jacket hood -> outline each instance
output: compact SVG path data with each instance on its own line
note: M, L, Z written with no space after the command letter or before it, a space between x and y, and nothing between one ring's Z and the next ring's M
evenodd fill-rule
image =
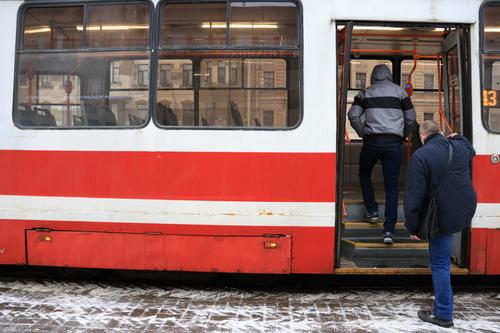
M392 83L392 74L390 70L387 65L383 64L380 64L375 66L372 72L371 77L371 82L372 84L376 81L390 80Z

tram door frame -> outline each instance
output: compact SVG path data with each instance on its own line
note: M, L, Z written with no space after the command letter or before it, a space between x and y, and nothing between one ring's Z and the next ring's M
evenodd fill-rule
M470 36L468 26L460 25L442 41L442 81L444 96L444 113L450 124L452 124L452 130L460 134L466 136L472 143L472 116L470 64ZM457 265L461 267L468 267L470 252L470 228L459 233L453 234L452 258ZM443 131L445 135L450 134L447 126L443 126ZM458 83L458 98L453 91L457 87ZM458 111L458 124L454 119ZM449 55L456 49L456 54L452 56ZM457 108L457 101L459 104Z
M347 106L347 96L350 77L350 66L352 35L353 26L355 22L351 21L338 21L336 27L345 26L341 31L337 30L336 52L337 56L337 100L336 148L336 176L335 239L334 268L340 267L341 224L343 216L343 190L345 137ZM471 59L470 36L470 25L462 24L451 25L455 28L442 42L442 66L441 70L442 82L442 89L444 93L444 113L449 120L453 112L449 107L454 105L448 100L451 96L449 92L448 71L453 68L458 69L458 80L452 83L459 82L460 120L460 126L459 133L465 136L472 142L472 117L471 86ZM459 267L469 267L470 253L470 229L454 235L452 258ZM454 66L449 62L447 56L456 46L457 54ZM426 23L411 22L408 26L427 26ZM392 22L379 22L389 27ZM442 26L450 26L450 24L443 23ZM378 22L372 22L375 26ZM432 26L441 25L437 23ZM343 45L343 52L340 50Z
M336 68L337 74L337 97L338 95L336 126L337 126L336 175L336 207L335 240L334 267L340 267L341 235L341 226L343 211L343 188L344 166L345 132L347 105L347 97L350 78L351 45L352 39L353 21L348 21L343 23L345 28L339 31L336 26L337 36L336 44L337 60L337 64ZM340 52L340 46L343 42L343 52Z

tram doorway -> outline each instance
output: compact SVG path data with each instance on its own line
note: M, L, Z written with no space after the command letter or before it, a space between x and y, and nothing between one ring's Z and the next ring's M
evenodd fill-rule
M338 84L337 165L336 257L335 264L336 270L365 273L382 268L409 273L428 270L428 246L426 242L410 240L409 235L404 226L403 199L404 180L408 163L414 150L418 148L419 137L409 138L404 142L403 160L400 168L399 183L398 220L396 226L393 245L385 245L382 240L385 200L384 183L380 161L374 166L372 177L376 199L379 205L380 222L371 225L365 218L365 208L362 197L358 174L359 166L359 155L363 142L350 125L346 115L355 97L363 88L369 87L372 70L377 64L386 64L391 70L394 83L401 85L409 93L416 111L418 124L427 119L436 120L445 136L456 131L471 139L472 127L471 116L469 27L465 25L433 24L396 24L350 21L337 23L337 80ZM469 231L455 236L452 261L455 273L467 271L468 261Z

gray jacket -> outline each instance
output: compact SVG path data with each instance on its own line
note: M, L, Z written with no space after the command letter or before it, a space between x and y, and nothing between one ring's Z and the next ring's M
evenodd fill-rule
M405 138L407 137L415 123L416 115L414 108L409 96L404 89L392 82L392 77L390 69L385 64L380 64L374 67L371 77L371 86L359 92L354 101L348 113L348 117L351 125L360 137L373 134L393 134Z

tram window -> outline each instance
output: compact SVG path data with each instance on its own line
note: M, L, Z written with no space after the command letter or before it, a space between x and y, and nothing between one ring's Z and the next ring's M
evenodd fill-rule
M230 32L232 46L261 46L284 47L294 47L298 46L297 31L297 9L295 4L290 2L231 2L231 9Z
M98 5L88 6L88 21L87 25L88 45L89 48L124 48L147 47L149 42L149 6L142 4L120 4L119 6L115 5Z
M292 1L278 1L272 2L242 1L210 3L203 0L199 3L165 3L161 10L160 37L156 109L155 114L156 123L163 126L186 126L220 128L291 128L298 124L300 117L300 81L299 40L297 32L298 8ZM172 83L167 85L167 76ZM218 47L223 49L213 50Z
M114 3L103 5L44 7L27 8L24 14L24 43L18 53L17 102L14 108L13 119L16 125L24 127L61 127L65 128L80 127L91 128L95 127L138 126L145 124L149 116L149 80L150 75L149 18L150 5L143 3L128 4ZM62 49L57 52L49 52L44 49ZM26 34L37 37L32 40L27 39ZM49 25L46 29L37 25ZM87 17L85 26L83 17ZM112 51L118 47L121 51ZM43 35L45 30L50 33Z
M81 53L57 53L21 54L19 60L20 72L27 76L28 85L24 86L19 85L17 95L18 105L14 118L17 125L40 127L50 126L73 127L132 126L142 124L148 119L147 109L144 113L137 105L142 103L148 105L149 97L148 88L140 85L139 70L143 64L149 65L149 52L129 52L121 51L119 52L101 52L97 58L93 52ZM112 74L118 70L120 74L118 80L113 82Z
M498 55L483 55L483 83L482 106L483 124L492 132L500 133L500 54Z
M32 78L36 83L33 87L30 98L28 85L19 90L19 99L27 102L18 104L23 109L19 115L21 124L27 126L39 124L42 126L53 126L62 125L66 120L68 116L80 114L80 94L81 82L80 77L74 75L34 74ZM67 84L72 85L72 89L65 92Z
M225 3L197 3L167 4L162 8L162 15L160 39L160 45L167 47L211 47L224 46L226 43L226 16L227 12Z
M232 90L220 90L212 91L204 90L200 91L200 122L204 123L203 118L207 120L212 118L214 122L206 124L206 126L229 127L272 127L283 128L287 127L287 91L280 91L251 90L236 89ZM264 122L266 115L265 111L274 112L276 121L271 124ZM216 116L211 116L214 112ZM208 104L209 109L205 108Z
M287 87L287 60L281 59L241 58L209 58L201 59L194 75L191 71L193 67L191 60L183 60L161 59L158 67L169 65L172 70L172 88L163 88L159 86L157 92L157 121L160 125L171 126L194 126L229 127L261 127L284 128L295 125L298 118L298 94L294 82L290 83L291 87ZM185 90L185 67L190 69L190 75L200 78L199 83L199 89ZM288 72L294 75L292 68L298 63L291 61ZM269 121L269 115L272 110L273 122ZM193 105L197 94L197 105ZM186 121L187 116L190 120Z
M192 72L193 64L191 60L187 59L161 59L158 66L159 72L159 79L164 80L165 85L160 84L157 89L157 94L156 117L158 124L165 126L192 126L194 123L194 93L192 89Z
M483 26L484 32L483 39L484 37L483 46L484 51L500 51L500 4L491 3L484 7L483 16Z
M24 14L23 41L22 48L27 50L48 49L70 49L81 48L83 39L83 6L68 6L65 7L28 8Z
M484 126L490 131L496 133L500 133L500 4L496 3L489 3L483 7L483 43L482 48L486 53L482 53L482 118Z

